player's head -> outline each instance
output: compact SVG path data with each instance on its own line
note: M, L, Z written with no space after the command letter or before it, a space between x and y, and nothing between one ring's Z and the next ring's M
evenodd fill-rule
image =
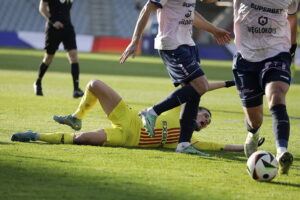
M211 119L212 115L209 109L200 106L198 109L198 112L196 122L195 129L196 131L200 131L202 129L206 127L211 123Z

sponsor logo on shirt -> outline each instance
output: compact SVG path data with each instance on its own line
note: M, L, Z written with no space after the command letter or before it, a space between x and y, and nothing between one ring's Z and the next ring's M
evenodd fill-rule
M262 27L263 28L259 27L247 27L248 31L249 32L253 34L275 34L277 32L276 28L272 28Z
M255 3L251 3L251 8L252 8L256 10L269 13L276 14L282 14L283 10L283 9L270 8L254 4Z
M183 19L179 21L179 24L182 25L189 25L193 24L193 19ZM194 10L196 4L195 3L191 3L183 2L182 6L185 7L190 8L191 6ZM190 18L192 16L193 12L194 11L189 9L185 15L185 18Z
M263 26L267 24L268 22L268 18L263 16L262 16L258 18L258 23Z
M255 34L274 34L278 31L277 30L276 28L268 27L257 27L253 26L251 27L246 27L248 28L248 32ZM268 17L262 16L258 18L258 24L261 24L259 25L264 26L268 24Z

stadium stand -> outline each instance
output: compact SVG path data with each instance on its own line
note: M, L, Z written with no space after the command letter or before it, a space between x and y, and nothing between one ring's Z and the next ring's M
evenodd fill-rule
M44 30L45 21L38 11L39 1L35 0L28 0L24 1L16 0L0 0L0 31L22 31L43 32ZM90 14L88 10L90 5L88 2L92 0L85 0L83 1L74 1L73 9L71 13L72 15L72 20L76 30L77 34L91 34L90 23Z

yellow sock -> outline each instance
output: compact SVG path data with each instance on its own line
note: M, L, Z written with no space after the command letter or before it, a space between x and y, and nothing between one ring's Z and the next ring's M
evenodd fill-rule
M39 140L42 141L53 144L73 144L74 137L74 133L43 133L39 135Z
M85 89L85 93L81 100L81 101L77 109L73 115L74 116L80 119L84 119L83 118L95 105L97 101L97 99L93 93L87 88Z

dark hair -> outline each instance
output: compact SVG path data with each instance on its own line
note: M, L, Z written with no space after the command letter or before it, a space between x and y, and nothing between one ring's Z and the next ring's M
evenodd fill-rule
M199 106L198 108L198 112L203 111L201 110L206 110L209 114L212 119L212 115L209 109L205 107Z

